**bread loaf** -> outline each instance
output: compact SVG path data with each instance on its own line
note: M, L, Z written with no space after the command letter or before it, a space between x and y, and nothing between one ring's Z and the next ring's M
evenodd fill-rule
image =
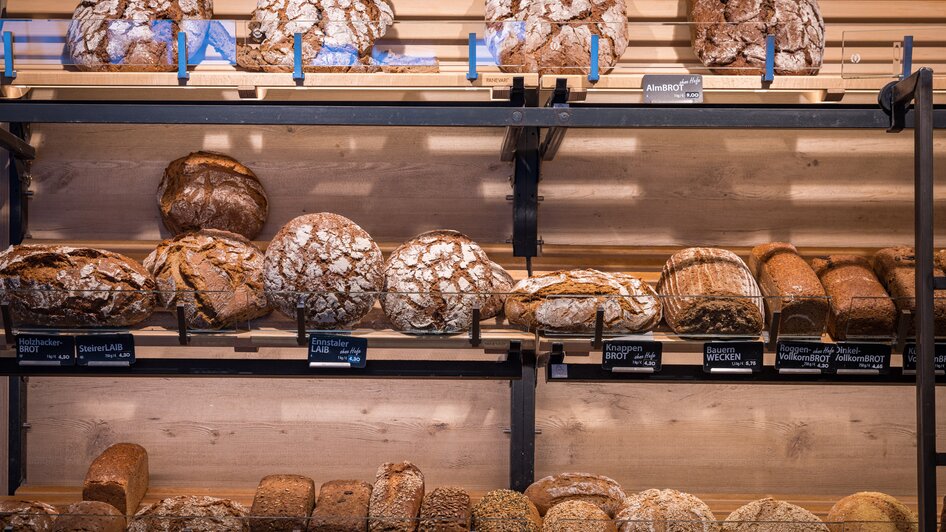
M132 443L118 443L109 447L90 464L84 483L82 500L106 502L116 508L124 515L134 514L148 488L149 480L148 457L146 450L142 446Z
M525 494L535 505L540 515L545 515L551 507L566 501L579 500L590 502L600 507L612 519L624 505L626 494L618 483L612 479L605 476L594 475L586 473L563 473L557 475L545 477L533 483L526 489Z
M163 221L172 234L203 229L217 229L237 233L249 239L255 238L260 232L268 216L268 198L258 178L252 170L230 157L222 154L199 151L173 161L166 169L157 191L157 197Z
M518 492L505 489L498 489L486 493L472 509L473 521L473 529L479 532L537 532L541 530L542 520L537 509L528 497Z
M384 268L384 294L380 300L385 314L397 330L408 332L450 333L467 330L472 323L472 311L475 306L487 307L493 286L491 262L484 251L474 242L464 235L455 231L442 230L423 233L396 248L389 257Z
M776 309L781 313L779 334L789 336L820 336L824 333L829 309L827 295L817 276L809 265L798 253L793 244L774 242L753 247L749 259L749 267L758 282L761 292L764 297L770 323Z
M934 262L935 266L941 270L946 271L946 250L941 250L934 253Z
M831 310L828 321L828 331L835 340L843 340L859 337L889 337L893 334L896 317L895 305L874 273L867 259L851 255L834 255L822 259L817 258L812 261L812 265L831 299Z
M371 496L372 487L369 483L361 481L337 480L324 483L321 487L316 504L310 520L308 531L313 532L364 532L367 528L369 501Z
M0 527L12 527L14 531L44 532L51 531L58 512L53 506L38 501L16 500L2 500L0 504Z
M884 248L876 252L872 259L872 264L874 271L886 290L892 298L898 312L908 311L912 315L916 310L916 296L915 281L916 261L913 248L909 247ZM946 334L946 290L936 290L934 294L934 330L937 336ZM915 320L911 317L907 334L914 337L916 333ZM940 268L934 267L933 276L942 276L946 275Z
M372 489L369 507L369 517L368 528L370 532L414 532L417 528L417 521L425 490L423 473L413 464L407 461L396 463L385 463L380 466L376 475L376 481Z
M485 43L503 72L520 73L536 72L542 75L563 74L587 75L590 63L592 35L599 35L599 67L604 71L615 65L627 47L627 14L624 0L593 0L589 2L571 2L560 0L486 0L486 21Z
M817 0L766 0L744 1L714 0L688 0L692 46L698 58L715 74L746 75L759 75L765 69L766 55L766 36L775 35L774 69L777 75L816 75L821 67L825 45L825 28Z
M265 476L260 482L256 490L250 513L250 532L289 532L305 530L315 502L315 490L314 481L310 478L298 475L279 474Z
M178 304L184 304L187 327L195 329L218 329L226 327L247 326L248 321L263 316L270 311L263 283L263 253L242 236L224 231L205 230L197 232L186 233L164 241L144 260L144 265L156 280L159 290L158 301L165 308L173 308Z
M247 510L243 505L230 500L204 496L174 496L144 507L135 515L128 527L128 532L183 532L187 530L205 532L248 532Z
M829 527L834 532L918 532L918 519L915 513L894 497L882 493L872 492L861 492L845 497L834 504L826 518Z
M815 515L799 506L769 498L765 498L744 505L730 514L723 524L721 532L829 532L828 527Z
M84 327L101 326L124 327L139 323L150 316L155 304L155 282L147 271L138 263L122 255L102 250L52 245L20 245L11 247L0 254L0 289L11 306L12 316L16 323L55 327Z
M657 289L663 298L664 317L675 333L686 335L758 335L763 327L763 306L761 292L745 263L734 253L718 248L687 248L673 255L664 266Z
M624 506L616 516L621 532L649 532L653 530L672 530L676 532L718 532L720 527L712 511L702 500L690 494L670 489L651 489L628 496Z
M70 505L63 514L59 515L53 525L52 532L125 532L125 516L110 504L97 501L83 501Z
M419 532L469 532L471 523L471 507L470 496L464 489L457 487L439 487L424 496L420 512Z
M542 528L543 532L616 532L617 529L613 520L595 504L580 500L569 500L555 505L547 513L544 518Z
M188 51L199 51L209 29L209 21L213 16L213 0L80 0L67 33L66 39L69 56L73 64L83 71L175 71L177 67L177 45L179 32L185 32Z
M524 279L515 285L505 303L505 314L510 323L552 332L590 333L594 331L597 308L602 308L604 312L603 322L605 333L631 333L647 331L656 326L661 317L661 305L656 295L650 287L641 281L626 274L613 275L595 270L587 269L555 272Z
M287 316L295 320L297 303L305 305L307 326L319 329L350 328L371 309L382 286L383 276L383 258L380 250L367 232L350 220L337 214L319 213L300 216L287 223L274 237L266 250L264 264L264 283L272 305Z
M487 302L481 310L481 315L482 319L487 319L495 317L502 311L508 294L515 283L509 273L500 265L491 261L491 278L492 282L490 296Z

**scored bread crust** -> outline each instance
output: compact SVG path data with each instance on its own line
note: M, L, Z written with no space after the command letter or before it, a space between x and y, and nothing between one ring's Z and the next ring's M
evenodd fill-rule
M248 510L241 504L231 500L205 496L174 496L147 506L137 512L128 527L128 532L179 532L186 528L203 532L250 532L247 520Z
M503 309L507 296L512 289L515 283L511 275L500 265L491 261L491 287L489 297L486 303L481 310L481 315L482 319L488 319L497 316Z
M12 526L14 530L24 530L45 532L51 530L59 511L54 507L44 502L24 500L5 500L0 502L0 527Z

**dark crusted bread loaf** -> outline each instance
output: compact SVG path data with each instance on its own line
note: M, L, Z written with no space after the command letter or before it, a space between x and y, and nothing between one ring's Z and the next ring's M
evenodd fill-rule
M918 532L917 515L901 502L892 496L876 492L860 492L848 496L836 502L827 514L826 521L835 532L879 532L883 531L898 532Z
M16 500L2 500L0 504L0 527L12 527L14 531L43 532L51 531L58 512L53 506L38 501Z
M425 495L421 507L420 513L419 532L469 532L471 523L471 503L469 494L463 489L458 487L439 487Z
M0 254L0 287L10 304L13 318L18 323L55 327L109 326L120 327L134 325L149 317L154 309L156 284L149 273L137 262L120 254L89 248L76 248L65 246L21 245L11 247Z
M174 496L144 507L135 515L128 527L128 532L182 532L186 530L205 532L249 532L247 518L247 510L243 505L230 500L204 496Z
M111 505L100 501L83 501L69 505L65 512L58 516L53 525L53 532L125 532L125 517L121 512Z
M618 483L609 477L584 473L562 473L557 475L545 477L533 483L526 489L525 494L535 505L541 515L545 515L550 508L565 501L578 500L590 502L600 507L612 519L625 503L626 494Z
M629 496L616 517L620 527L620 532L649 532L653 530L672 530L676 532L718 532L720 528L715 516L708 506L700 499L690 494L670 489L661 490L651 489Z
M781 75L816 75L821 67L825 45L825 28L817 0L688 0L692 45L697 57L716 74L759 75L765 66L767 35L775 35L775 50L774 63L775 73Z
M116 508L124 515L134 514L148 488L149 480L148 455L143 446L131 443L118 443L109 447L92 462L85 478L83 489L83 500L105 502Z
M407 461L396 463L384 463L378 469L369 504L369 532L411 532L417 529L417 521L425 490L423 473L414 465Z
M744 262L735 254L726 250L714 248L687 248L673 255L664 266L657 289L663 298L664 318L677 334L737 335L758 335L763 327L763 303L760 289Z
M828 527L814 514L796 505L770 498L767 498L751 502L732 512L726 519L722 527L722 532L829 532Z
M490 297L485 305L481 310L481 315L482 319L488 319L496 316L503 311L503 307L508 294L513 289L514 281L510 274L500 265L491 261L491 277L492 281Z
M762 294L766 299L765 303L770 322L775 311L781 312L779 333L783 335L808 336L820 336L825 330L829 307L827 296L821 283L809 264L799 255L795 247L788 243L773 242L754 247L750 253L748 265L758 282Z
M596 505L590 502L579 500L571 500L555 504L545 515L542 527L543 532L616 532L617 529L614 520Z
M893 334L896 317L896 308L872 269L868 260L862 257L850 255L834 255L824 258L817 258L812 261L813 268L831 298L831 310L828 321L828 331L834 339L841 340L858 337L888 337Z
M260 232L268 216L268 201L267 196L257 176L247 167L230 157L222 154L200 151L175 160L167 167L157 191L157 198L164 223L173 234L204 229L219 229L239 234L249 239L255 238Z
M915 281L916 261L913 247L884 248L876 252L871 261L875 273L893 300L898 312L908 311L912 314L916 309L916 296ZM934 291L934 330L937 335L946 334L946 290ZM907 334L913 337L916 333L915 319L911 318ZM934 267L934 276L941 276L946 275L940 268Z
M472 509L473 519L473 529L479 532L537 532L541 530L542 520L537 509L530 499L523 494L515 491L504 489L498 489L486 493Z
M160 305L170 308L183 303L188 328L209 329L246 325L248 321L265 315L270 311L263 283L263 253L244 237L230 232L215 230L204 230L199 232L185 233L164 241L144 260L144 265L154 277L160 291L158 297Z
M250 532L289 532L305 530L315 502L315 488L313 479L304 476L285 474L278 474L265 476L257 487L250 512Z
M323 484L320 488L317 501L309 523L308 531L313 532L364 532L367 528L368 511L372 488L371 484L363 481L345 480L335 480Z

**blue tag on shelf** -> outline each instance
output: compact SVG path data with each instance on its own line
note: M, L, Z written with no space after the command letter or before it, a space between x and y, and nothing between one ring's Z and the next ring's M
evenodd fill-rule
M784 373L816 373L831 372L836 350L834 344L827 344L818 342L779 341L777 345L775 365L777 370Z
M602 343L602 363L603 369L615 372L660 372L662 359L662 343L653 341L640 341L613 340Z
M710 342L704 343L703 352L703 367L705 373L750 373L761 372L763 365L763 354L764 346L762 342L750 341L740 341L736 342Z
M916 344L911 344L904 345L903 357L903 361L902 365L905 372L915 372L917 367L917 357ZM934 364L936 373L939 374L946 372L946 344L940 343L935 344Z
M889 372L892 349L889 344L840 342L835 345L835 351L833 365L834 372L838 374L864 373L879 374L885 374Z
M365 368L367 355L367 339L353 337L317 334L309 334L309 349L308 358L310 367Z
M76 348L78 365L87 366L131 366L135 361L135 348L133 334L102 334L100 335L85 335L76 337Z
M16 352L18 364L22 366L71 366L75 364L75 344L74 337L70 336L19 334L16 338Z

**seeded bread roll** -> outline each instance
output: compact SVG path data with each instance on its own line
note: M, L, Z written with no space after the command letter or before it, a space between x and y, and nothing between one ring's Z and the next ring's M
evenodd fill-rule
M918 528L917 515L894 497L879 492L860 492L848 496L836 502L827 515L826 521L833 532L916 532Z
M148 457L147 452L142 446L131 443L118 443L109 447L92 462L86 475L83 490L83 500L105 502L116 508L124 515L134 514L138 507L148 488L149 480Z
M125 532L125 516L110 504L97 501L83 501L78 503L71 504L55 521L52 528L53 532Z
M504 304L508 294L515 283L513 279L503 267L495 262L491 262L491 275L492 283L490 296L486 304L481 310L481 315L482 319L488 319L497 316L503 309Z
M486 493L472 509L474 531L480 532L540 532L542 525L542 520L537 509L528 497L515 491L504 489L498 489Z
M525 494L535 505L540 515L545 515L551 507L566 501L579 500L590 502L601 508L612 519L625 503L626 494L618 483L609 477L584 473L562 473L557 475L545 477L533 483L526 489Z
M664 317L675 333L685 335L758 335L763 327L763 305L761 292L745 263L735 254L726 250L714 248L687 248L673 255L664 266L657 289L663 298Z
M751 502L732 512L723 524L721 532L829 532L828 527L815 515L799 506L769 498Z
M336 480L325 483L321 486L316 504L310 520L308 530L312 532L365 532L367 525L369 504L372 488L371 484L362 481L344 480Z
M883 286L874 273L867 259L851 255L834 255L821 259L817 258L812 261L812 265L831 299L831 310L828 321L828 331L833 338L839 340L860 337L889 337L893 334L896 317L896 308Z
M53 506L38 501L16 500L2 500L0 504L0 527L12 527L14 531L44 532L51 531L58 512Z
M205 532L249 532L247 520L247 510L242 504L226 499L202 496L174 496L144 507L135 515L128 528L128 532L182 532L186 530Z
M751 252L748 265L759 285L762 295L766 297L765 302L771 324L774 311L779 310L781 314L779 333L783 335L806 336L820 336L825 330L829 307L827 296L817 276L812 269L798 253L793 244L774 242L754 247Z
M203 229L217 229L237 233L249 239L255 238L260 232L268 216L268 198L257 176L247 167L230 157L222 154L200 151L178 159L169 164L156 193L163 221L172 235Z
M306 325L318 329L350 328L372 308L383 281L383 258L380 250L367 232L346 217L330 213L319 213L300 216L290 221L274 236L265 253L264 266L264 284L272 305L287 316L295 320L297 304L301 301L306 309Z
M661 490L649 489L628 497L624 506L616 516L621 532L650 532L656 528L676 532L718 532L720 527L712 511L703 501L693 495L670 489Z
M471 523L471 506L469 494L463 489L458 487L439 487L424 496L420 512L419 532L469 532Z
M908 311L912 314L916 309L915 273L916 269L915 255L912 247L881 248L872 258L872 265L875 273L893 300L898 312ZM937 335L946 334L946 290L936 290L934 294L934 330ZM915 320L911 318L909 328L907 332L908 336L915 336L916 332ZM941 276L946 275L940 268L934 267L934 276Z
M580 500L570 500L555 505L545 515L542 527L543 532L616 532L617 528L611 518L595 504Z
M775 73L781 75L816 75L821 67L825 45L825 28L817 0L771 0L741 1L719 0L688 0L692 46L699 59L716 74L747 75L759 75L766 65L766 35L775 35L775 50L774 63Z
M313 479L304 476L279 474L265 476L258 485L250 512L250 532L291 532L305 529L315 502L315 488Z
M417 521L425 490L423 473L414 465L407 461L398 463L385 463L380 466L376 475L376 481L372 489L369 507L369 532L414 532L417 528Z

